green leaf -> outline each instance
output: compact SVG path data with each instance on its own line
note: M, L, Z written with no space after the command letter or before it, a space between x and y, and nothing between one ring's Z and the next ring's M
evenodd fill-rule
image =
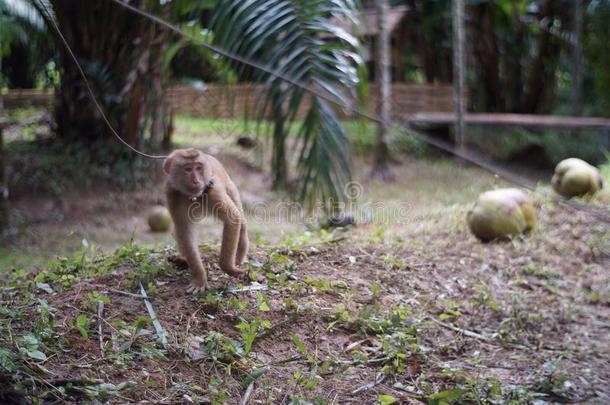
M308 356L308 351L304 344L297 336L293 334L291 337L292 340L295 345L302 355L306 357Z
M26 350L26 354L30 357L37 360L43 361L47 360L47 356L42 352L38 350Z
M360 81L358 66L362 66L362 58L358 55L359 45L357 38L329 22L329 16L356 23L358 14L356 2L349 0L305 0L301 1L281 0L217 0L212 15L211 25L215 42L227 50L264 65L266 69L246 68L243 64L232 62L242 79L262 83L266 86L255 111L251 113L259 123L270 121L273 125L272 131L266 130L267 135L272 133L274 158L272 162L274 174L280 184L285 168L280 162L286 162L289 153L286 140L291 135L291 128L297 127L296 142L290 142L296 150L300 193L298 197L312 207L319 198L327 204L323 208L330 209L346 199L345 186L351 179L351 169L349 159L349 140L334 107L324 98L330 98L343 104L347 92L353 90ZM323 94L310 97L301 84L308 88L315 88Z
M268 369L267 367L260 367L255 369L242 380L241 384L244 388L248 386L253 382L254 382L260 378Z
M54 292L54 291L49 284L45 283L38 283L36 284L37 288L38 288L48 293L49 294L53 294Z
M427 397L429 404L435 405L438 404L447 404L457 400L463 395L463 390L456 388L451 389L438 392Z
M390 395L379 395L377 398L377 402L380 404L385 405L389 405L394 404L398 402L398 399Z
M75 328L79 331L83 338L88 339L88 330L87 330L91 322L89 318L84 314L79 314L76 319L76 323Z

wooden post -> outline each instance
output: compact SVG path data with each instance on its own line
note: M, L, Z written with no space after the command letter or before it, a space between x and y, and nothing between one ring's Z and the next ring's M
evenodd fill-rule
M375 154L375 160L372 177L378 178L384 181L392 181L394 178L389 166L389 158L388 135L391 116L391 69L390 37L388 17L389 11L389 4L388 0L377 0L377 8L378 28L377 45L377 61L376 66L377 70L376 79L379 90L379 98L378 113L381 121L377 126L377 142Z
M465 38L464 15L464 0L452 0L453 12L453 41L454 89L454 99L456 112L455 139L456 148L459 153L463 153L465 144L465 125L464 121L465 109L464 93L465 87Z

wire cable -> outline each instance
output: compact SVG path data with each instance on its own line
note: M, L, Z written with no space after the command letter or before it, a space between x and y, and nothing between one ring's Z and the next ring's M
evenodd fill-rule
M383 120L377 115L355 108L342 100L308 84L293 78L268 65L246 58L200 39L185 31L176 25L146 11L120 0L109 0L130 11L165 27L201 46L227 58L262 71L272 76L285 81L311 94L348 111L374 122L383 124L387 122ZM447 143L431 137L407 125L407 130L402 126L389 122L388 127L413 136L425 143L458 157L498 176L513 184L527 189L564 206L571 208L588 212L610 223L610 211L589 206L562 199L556 196L548 195L539 191L534 184L522 177L502 168L474 152L465 148L460 150ZM105 123L119 141L134 152L144 157L152 159L163 159L167 156L154 156L139 151L125 141L112 126L95 95L85 73L54 19L49 16L49 20L60 38L78 69L81 76L96 107L99 111ZM52 15L43 3L39 2L48 16Z
M139 15L149 19L202 46L218 54L242 64L247 65L294 85L305 91L333 104L349 112L354 113L371 121L382 124L386 123L378 115L355 108L344 101L322 91L287 75L270 66L257 61L251 60L195 37L177 26L151 13L129 4L122 0L110 0ZM529 190L540 195L545 198L570 208L587 212L610 223L610 211L562 199L556 196L543 193L537 189L536 185L524 178L505 169L476 153L465 148L459 150L448 143L439 140L426 135L412 127L406 126L409 131L405 131L405 126L400 126L390 122L388 127L409 134L426 143L471 163L502 178L511 183Z

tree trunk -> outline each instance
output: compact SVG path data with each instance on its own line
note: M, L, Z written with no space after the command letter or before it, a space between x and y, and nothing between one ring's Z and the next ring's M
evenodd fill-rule
M6 233L10 228L10 216L9 193L6 165L6 159L4 149L3 124L0 123L0 236Z
M551 35L548 29L539 29L539 35L537 56L533 63L532 72L529 78L527 92L524 96L518 111L520 113L528 113L532 114L539 113L541 104L544 99L544 93L545 87L550 85L545 80L548 58L554 48L552 45ZM552 4L551 0L546 0L541 7L540 22L551 16Z
M3 128L4 124L2 121L4 113L4 109L3 96L1 90L1 84L0 87L0 237L10 229L10 218L9 195L8 183L6 167L6 159L4 151L4 147ZM0 85L2 82L2 56L0 53ZM0 50L2 45L0 41Z
M494 21L490 3L486 2L484 3L470 7L472 19L473 37L478 39L473 44L473 51L479 68L482 85L483 97L482 108L488 112L505 111L505 101L503 88L500 76L500 59L496 35L494 29Z
M584 9L583 0L575 0L574 7L574 25L573 29L574 37L574 62L572 78L572 98L573 114L577 116L583 114L582 113L584 70L584 57L582 39Z
M388 21L389 7L388 0L379 0L377 3L377 9L379 28L378 42L377 75L379 94L379 99L378 114L381 120L377 125L377 144L375 150L375 161L371 176L384 181L392 181L394 177L390 169L389 162L389 154L388 139L389 125L391 117L391 84L390 69L391 65L389 45L389 30Z
M165 110L168 116L167 124L165 128L163 138L161 143L161 147L163 151L169 151L171 147L172 142L173 134L175 130L175 123L174 125L175 114L172 108L168 105L166 105Z
M523 49L525 49L525 31L526 27L520 19L520 15L516 5L513 5L512 26L515 27L514 40L510 47L510 53L504 62L506 66L507 76L504 82L508 89L506 100L506 112L516 112L517 110L523 88L523 74L521 61Z
M454 95L456 114L455 137L456 148L461 155L464 151L465 143L465 125L464 121L465 109L464 91L465 89L465 40L464 17L464 0L453 0L453 44L454 56L453 60L454 72Z
M287 165L285 145L286 135L284 132L284 118L282 114L278 114L275 116L273 140L273 156L272 160L273 182L273 187L275 190L286 189L287 185Z
M142 109L142 100L146 98L150 90L143 82L147 72L148 63L143 63L148 57L149 40L147 34L150 23L143 18L135 16L119 6L109 1L85 2L78 0L51 0L59 26L82 66L111 123L122 137L132 145L136 144ZM55 115L58 137L70 141L80 141L91 146L98 141L108 141L112 139L110 132L104 124L87 91L77 67L67 53L63 44L59 44L62 76L61 86L57 95ZM144 0L137 0L131 3L138 7L142 7Z
M152 64L150 68L151 72L152 92L151 98L153 101L151 116L150 143L153 148L158 148L162 140L167 125L168 117L164 101L165 95L166 70L161 62L167 50L168 30L165 26L156 26L155 29L158 30L155 36L154 43L156 51L159 55L153 60L157 63ZM169 20L170 2L163 7L163 18Z

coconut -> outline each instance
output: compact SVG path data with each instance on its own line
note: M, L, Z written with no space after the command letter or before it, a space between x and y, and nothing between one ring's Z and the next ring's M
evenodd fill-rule
M169 212L166 207L162 206L155 206L150 210L148 217L148 224L152 232L166 232L170 229L172 222L171 216Z
M495 239L503 239L523 233L534 228L536 223L537 211L535 203L529 196L519 189L510 188L489 191L482 193L473 207L467 215L467 221L470 229L475 236L483 241L489 241Z
M601 174L597 168L582 160L575 158L570 158L562 161L556 166L551 182L554 189L557 193L565 197L570 198L576 196L592 195L602 189L603 185Z

